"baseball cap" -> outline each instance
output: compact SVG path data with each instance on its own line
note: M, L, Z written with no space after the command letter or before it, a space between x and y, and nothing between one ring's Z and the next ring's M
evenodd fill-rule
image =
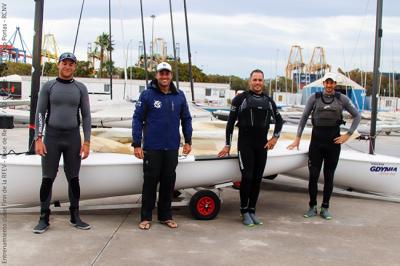
M172 72L172 68L170 64L166 62L161 62L161 63L157 65L157 72L159 72L163 70L167 70L171 72Z
M58 61L60 62L64 60L68 59L74 62L75 64L77 60L77 59L75 55L74 54L69 52L64 52L66 53L62 53L60 56Z
M336 74L331 72L327 72L327 74L326 72L323 78L323 81L327 81L325 80L330 79L334 81L335 83L337 80L337 76Z

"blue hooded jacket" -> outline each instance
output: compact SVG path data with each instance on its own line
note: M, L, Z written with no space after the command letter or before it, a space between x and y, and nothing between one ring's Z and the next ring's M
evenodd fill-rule
M186 143L191 144L192 132L192 120L184 93L176 88L171 81L170 89L171 93L165 94L159 90L157 79L148 84L147 89L142 92L136 105L135 111L133 115L132 126L133 147L141 147L143 134L143 150L175 150L179 149L180 143L179 125L181 120L183 135Z

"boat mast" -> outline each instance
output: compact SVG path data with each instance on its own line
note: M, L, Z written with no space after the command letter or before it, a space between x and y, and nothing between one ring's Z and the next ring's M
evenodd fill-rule
M76 45L78 37L80 26L82 16L85 0L83 0L82 3L81 7L80 14L78 22L78 24L75 37L73 49L73 54L75 54Z
M110 56L109 68L110 82L110 98L112 101L113 97L112 79L112 38L111 33L112 35L111 28L111 0L107 1L109 2L109 46L110 52L109 50ZM102 67L101 65L100 67Z
M176 54L176 45L175 41L174 26L173 22L172 7L171 0L169 0L170 15L171 27L172 34L173 48L174 54L175 68L176 82L176 86L178 90L179 88L179 69Z
M187 44L188 54L189 72L189 77L191 89L192 100L193 104L195 102L194 93L193 79L192 70L191 53L189 35L188 22L187 15L186 0L184 0L184 8L185 22L186 30Z
M31 93L30 116L29 131L28 154L35 154L34 134L35 132L35 115L37 106L39 87L40 89L41 66L40 68L42 39L43 18L44 0L34 0L35 4L34 32L33 41L32 66L33 69L31 83Z
M382 26L382 10L383 0L377 0L376 22L375 37L374 65L373 74L373 83L371 95L371 101L372 99L371 106L372 110L371 115L370 140L369 153L374 155L375 147L376 130L377 110L378 89L379 83L379 74L381 47L381 41L383 33Z
M142 33L143 46L144 58L145 77L146 83L146 88L148 84L147 60L146 49L145 35L144 26L143 11L143 7L142 0L140 0L141 19Z

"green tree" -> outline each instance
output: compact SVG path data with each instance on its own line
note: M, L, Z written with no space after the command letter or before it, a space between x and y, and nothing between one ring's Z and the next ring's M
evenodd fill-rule
M189 64L187 63L182 63L178 62L179 78L180 81L185 81L189 82L190 81L189 74ZM199 67L193 65L192 68L192 77L195 82L206 82L206 76L202 71L202 70L198 68ZM174 62L169 62L172 66L174 74L175 72L175 66Z
M94 69L89 61L78 61L77 64L77 68L75 74L75 76L80 77L87 77L91 78L94 77Z
M128 79L133 79L144 80L145 78L145 70L142 68L137 67L133 66L131 66L127 68L127 71ZM154 72L149 72L148 75L149 75L149 79L153 79L154 77ZM124 78L124 72L122 72L120 76L120 78Z
M366 72L362 71L359 69L354 69L347 72L347 73L342 70L339 67L338 72L341 73L365 88L366 89L366 93L367 95L371 95L373 83L373 72ZM382 96L388 96L389 94L389 77L385 75L382 75L378 84L380 83L380 91L377 92ZM400 91L398 85L396 88L396 94L397 96ZM394 85L390 84L391 88ZM390 90L393 91L392 89Z
M114 61L110 61L108 60L104 62L102 66L104 68L110 70L111 67L111 71L112 75L116 74L117 72L117 67L116 69ZM109 76L108 74L107 76Z
M100 51L100 59L99 57L100 63L99 76L100 78L103 77L103 67L106 65L104 64L105 58L105 51L111 52L114 48L113 47L112 41L110 44L109 35L109 34L103 32L102 34L98 36L95 42L96 46L95 51L96 52L99 47Z
M248 80L245 80L239 77L235 76L231 76L230 79L231 89L236 90L234 91L243 90L248 90Z
M249 81L236 76L228 76L213 74L208 75L203 72L203 70L192 64L192 77L195 82L223 83L231 83L231 89L238 90L247 90ZM137 79L145 79L145 69L138 67L131 66L127 68L127 72L128 78ZM178 62L179 78L180 81L189 81L189 68L188 63L184 63ZM175 62L170 60L171 61L166 61L172 66L172 70L175 77ZM150 80L155 78L155 72L148 72L148 76L149 80ZM119 77L124 79L124 74L122 70Z
M51 62L45 62L42 75L45 76L58 76L58 70L57 63Z
M13 62L7 62L0 65L0 74L1 76L14 75L12 74L21 75L31 75L32 67L32 65L28 64L19 63Z
M211 75L207 75L206 80L211 83L230 83L231 76L226 76L215 74L209 74Z

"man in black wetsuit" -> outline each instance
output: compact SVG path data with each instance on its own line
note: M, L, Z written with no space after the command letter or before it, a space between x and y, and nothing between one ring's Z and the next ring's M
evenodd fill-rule
M283 121L279 113L273 100L263 93L264 87L264 73L257 69L251 72L249 82L249 90L238 95L233 99L229 116L226 128L226 146L219 152L218 156L221 157L229 154L235 122L238 121L237 126L239 127L238 144L238 150L239 164L242 175L240 190L240 209L242 216L244 225L251 226L262 223L255 214L255 209L259 194L261 181L262 179L267 158L267 151L274 148L281 132ZM268 141L268 134L271 118L275 119L275 126L273 135Z
M84 84L73 79L77 60L74 54L70 53L64 53L59 57L58 68L59 71L57 79L46 82L40 90L35 120L35 152L42 157L42 182L40 190L40 220L33 230L34 233L43 233L49 228L49 221L52 186L57 174L61 154L63 155L64 167L64 171L68 180L69 188L70 212L70 221L73 226L85 230L90 229L90 225L81 220L79 214L79 202L80 194L79 175L81 160L87 158L89 154L91 127L91 121L89 100L87 88ZM84 141L81 145L80 128L80 112L82 116ZM44 135L44 127L47 128Z
M334 173L340 156L341 145L347 141L356 129L361 119L360 115L347 96L335 91L337 74L327 72L323 78L324 91L316 93L310 96L304 109L303 114L298 126L297 135L294 141L288 148L293 149L299 147L301 136L309 115L312 114L312 122L313 126L311 140L309 148L309 160L308 164L309 170L309 194L310 198L309 205L309 210L303 215L306 219L317 215L317 203L318 181L322 164L324 162L324 182L323 199L320 212L320 216L328 220L332 219L332 214L328 211L330 198L333 190L333 185ZM340 135L340 126L343 122L342 114L343 110L347 110L352 115L353 119L352 125L346 134Z

